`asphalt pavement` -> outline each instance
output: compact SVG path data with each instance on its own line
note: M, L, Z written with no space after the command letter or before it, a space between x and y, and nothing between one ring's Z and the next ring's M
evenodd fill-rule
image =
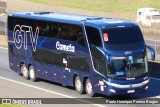
M145 43L150 46L155 50L157 57L158 55L159 57L160 55L160 40L149 39L145 39ZM157 58L157 60L160 60L160 58L158 57ZM149 50L148 53L150 53Z
M9 69L8 55L8 51L7 48L0 48L0 92L0 97L3 98L89 98L86 94L80 95L74 90L74 88L62 86L62 85L47 81L41 80L37 82L33 82L29 80L25 80L22 76ZM140 93L128 95L119 96L115 97L114 98L100 95L99 95L95 98L100 98L103 100L112 99L116 98L117 99L121 99L123 98L125 100L130 99L134 99L153 98L160 98L160 76L151 75L151 77L149 87L150 87L148 92L146 93ZM112 104L95 104L97 105L89 104L84 104L87 106L110 107L115 107L119 106L128 107L128 105L120 104L122 105ZM26 105L28 107L43 107L44 105ZM145 104L146 107L150 107L150 106L154 107L158 107L160 105L155 105ZM132 107L136 107L138 105L134 104L129 105ZM63 104L61 105L53 105L56 106L64 106ZM67 105L70 106L76 106L74 105ZM46 105L44 106L52 106L50 105ZM80 105L75 105L78 106L82 106Z
M7 19L7 17L5 16L0 16L0 21L6 21Z
M0 32L5 32L5 29L7 18L6 16L0 16Z

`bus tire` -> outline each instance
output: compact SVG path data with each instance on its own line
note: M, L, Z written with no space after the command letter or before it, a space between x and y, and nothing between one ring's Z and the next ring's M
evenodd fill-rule
M31 65L29 68L29 76L31 81L35 82L37 79L35 70L33 66Z
M74 83L76 91L80 94L83 94L84 92L83 84L82 83L78 75L77 77L76 75L75 82L74 81L75 85Z
M21 67L21 72L24 78L27 80L29 79L29 75L27 67L26 68L25 64L22 64Z
M94 97L95 95L95 91L94 93L93 89L90 79L87 79L85 85L86 92L89 97Z

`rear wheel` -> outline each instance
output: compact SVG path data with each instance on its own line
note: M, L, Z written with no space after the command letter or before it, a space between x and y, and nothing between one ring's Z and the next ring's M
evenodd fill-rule
M84 92L83 86L81 81L78 75L75 79L75 88L78 93L81 94Z
M37 79L35 70L33 66L31 65L29 68L29 76L31 81L35 82Z
M90 79L87 79L86 82L85 86L86 92L89 97L91 97L95 96L95 91L94 93L93 89Z
M24 78L28 80L29 78L29 74L26 66L24 65L26 64L22 64L21 67L21 72Z

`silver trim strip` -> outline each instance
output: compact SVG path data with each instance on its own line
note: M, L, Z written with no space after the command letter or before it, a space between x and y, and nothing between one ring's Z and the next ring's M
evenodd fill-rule
M112 86L118 88L124 88L122 89L127 88L135 88L143 86L147 84L147 82L148 84L150 80L148 80L150 79L146 80L140 83L136 84L122 85L114 83L109 82L104 80L106 84L109 84L107 85Z

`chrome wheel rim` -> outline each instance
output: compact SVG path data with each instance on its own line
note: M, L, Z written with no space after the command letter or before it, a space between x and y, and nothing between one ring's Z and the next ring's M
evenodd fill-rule
M33 69L30 69L30 77L32 80L35 76L35 73Z
M86 86L86 89L89 94L93 93L92 92L92 86L90 82L88 82Z
M26 67L25 66L21 69L23 69L23 76L26 77L28 76L28 71Z
M79 92L81 90L82 84L81 86L81 81L78 79L76 82L76 88Z

